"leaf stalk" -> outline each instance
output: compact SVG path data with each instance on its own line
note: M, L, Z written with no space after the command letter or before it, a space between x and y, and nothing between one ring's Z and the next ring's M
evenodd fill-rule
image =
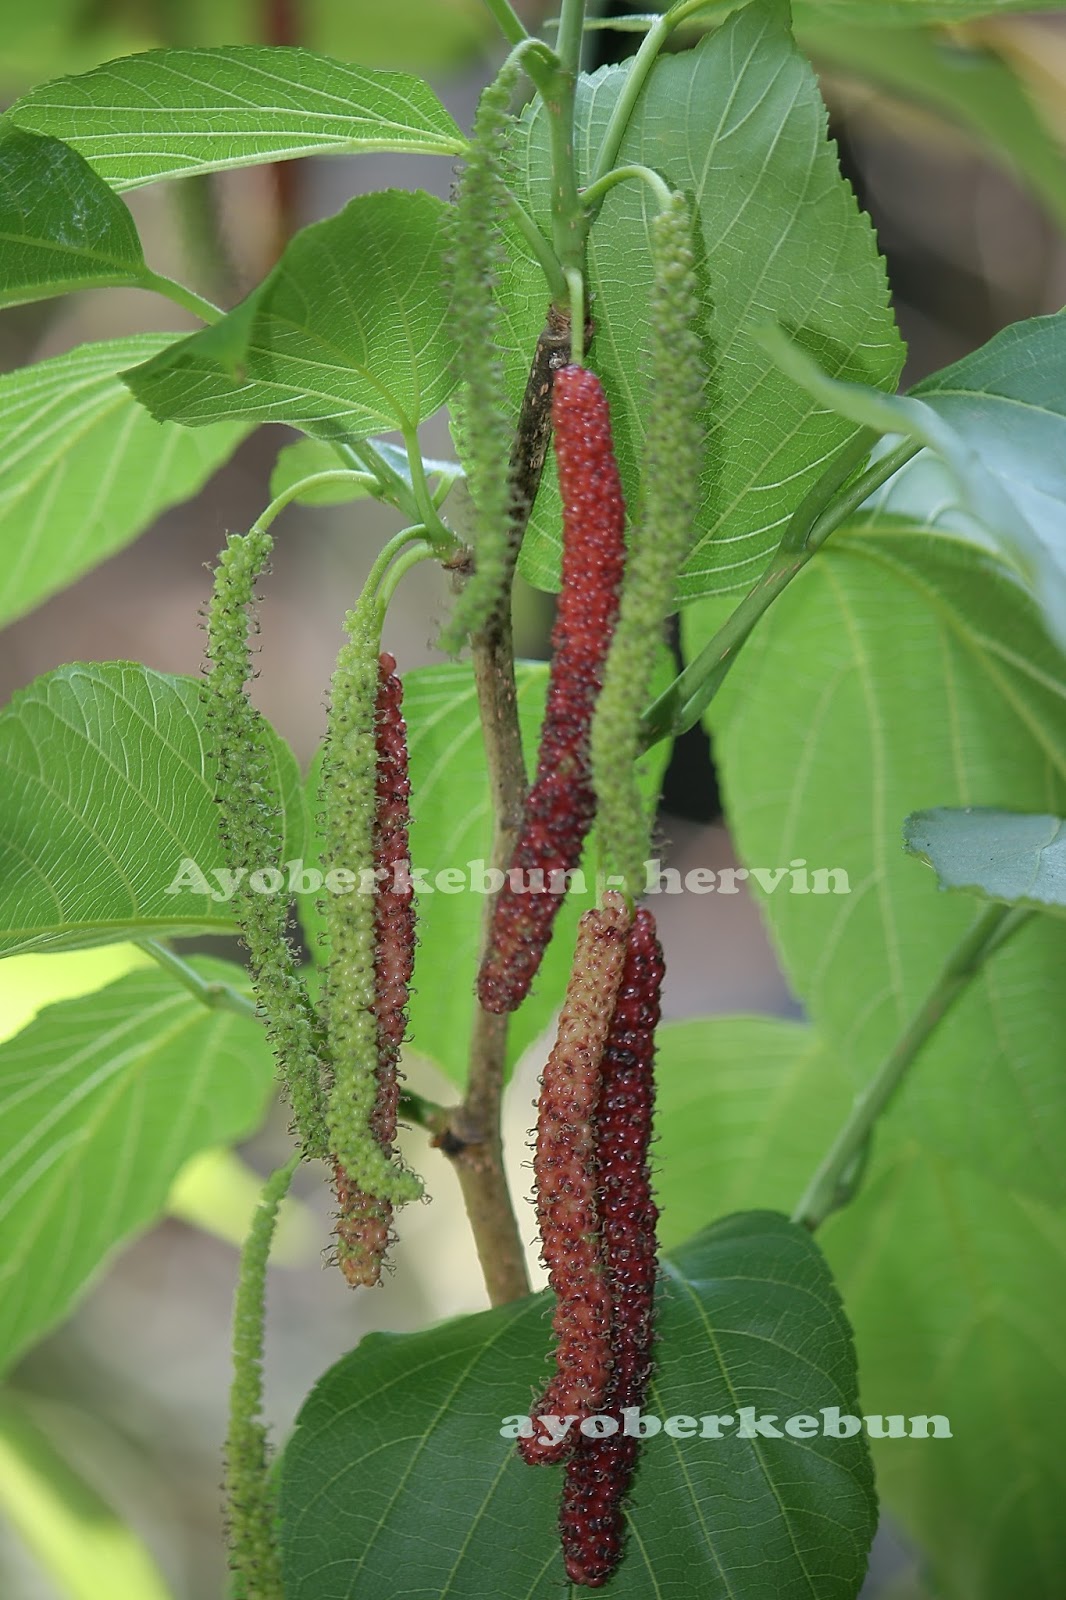
M988 961L1035 913L1029 909L997 905L987 908L948 957L929 994L857 1098L848 1117L793 1212L792 1221L813 1231L857 1192L867 1150L876 1124L901 1086L909 1070L940 1024Z

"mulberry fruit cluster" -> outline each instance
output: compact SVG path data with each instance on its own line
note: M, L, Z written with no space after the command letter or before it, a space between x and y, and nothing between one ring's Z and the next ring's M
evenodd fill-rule
M574 1415L580 1420L599 1411L605 1394L610 1368L611 1300L601 1249L597 1202L593 1117L599 1100L601 1062L623 969L628 918L624 903L612 896L610 905L586 913L579 925L573 970L559 1022L556 1041L543 1074L534 1162L538 1221L550 1284L557 1298L553 1324L556 1372L532 1415ZM570 1446L569 1438L553 1441L539 1428L520 1442L520 1452L529 1464L548 1464L560 1460Z
M616 1433L599 1438L580 1436L566 1467L560 1522L567 1577L586 1587L602 1587L616 1567L622 1552L623 1504L635 1467L639 1441L622 1433L622 1411L629 1407L642 1408L652 1369L653 1314L657 1263L656 1228L658 1213L652 1194L648 1155L654 1100L654 1033L659 1021L663 960L651 912L638 911L627 944L623 973L602 1062L600 1096L596 1113L597 1203L607 1284L613 1310L610 1378L601 1411L619 1423Z
M331 959L324 1007L335 1067L328 1114L339 1220L336 1229L338 1264L352 1286L379 1284L395 1206L418 1196L419 1181L396 1161L394 1145L400 1080L398 1062L405 1032L415 938L412 888L407 872L410 785L401 686L393 656L374 652L370 636L353 617L350 640L341 653L334 679L326 791L327 860L338 866L370 867L376 873L373 897L359 891L330 897L326 907Z
M533 1432L517 1446L524 1460L536 1466L566 1460L560 1527L566 1571L571 1582L594 1588L606 1583L622 1556L623 1506L636 1464L638 1441L622 1432L623 1410L642 1407L651 1373L658 1220L648 1161L654 1103L654 1034L659 1021L664 962L651 912L640 910L630 926L622 897L608 895L605 909L582 918L571 981L541 1093L534 1169L544 1257L555 1294L556 1373L532 1413ZM593 1414L614 1417L618 1431L603 1437L586 1437L579 1424ZM547 1414L576 1418L561 1439L536 1425Z
M562 586L552 638L552 663L536 775L526 801L522 827L505 882L497 899L488 949L478 977L478 997L485 1010L498 1013L514 1011L528 992L550 938L553 923L563 899L564 874L578 866L584 841L594 819L596 803L590 770L589 731L617 613L625 557L623 496L613 445L608 405L599 379L587 369L569 365L555 375L552 414L563 514Z

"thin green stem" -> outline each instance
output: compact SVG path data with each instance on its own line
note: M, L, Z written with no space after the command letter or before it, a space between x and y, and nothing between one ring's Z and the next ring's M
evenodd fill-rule
M401 1119L432 1133L438 1133L447 1126L450 1114L446 1108L410 1089L401 1090L399 1105L399 1115Z
M380 490L380 482L373 474L342 468L310 474L288 486L272 500L253 525L251 532L260 533L267 531L279 514L290 504L310 488L333 483L342 483L365 486L373 493Z
M388 607L399 584L405 574L415 566L434 556L436 552L430 543L422 541L410 546L399 555L384 575L379 583L376 600L380 622L383 624Z
M699 654L645 712L641 720L641 747L646 750L663 738L678 736L697 723L725 679L739 651L764 613L807 562L809 556L804 553L786 567L772 564Z
M415 428L404 428L403 433L411 476L412 489L419 516L424 526L425 537L429 540L438 556L446 559L456 554L461 548L460 542L441 519L429 487L417 432Z
M921 447L909 441L889 452L842 490L868 452L875 435L866 430L844 447L795 512L766 571L700 653L644 713L641 722L641 745L645 750L667 736L678 736L696 724L719 690L739 652L761 617L831 535L873 492L895 474Z
M434 506L439 510L446 500L457 482L465 477L465 472L459 463L445 465L435 474L438 478L437 487L433 490L432 497Z
M537 224L512 192L507 190L506 195L509 208L518 228L543 270L551 297L558 305L565 303L567 296L567 285L563 269L550 243L541 232Z
M833 503L835 498L863 466L879 436L873 429L861 428L834 456L791 515L775 555L775 560L780 560L785 553L801 551L807 546L812 529Z
M508 43L512 45L519 44L530 37L524 25L507 0L485 0L486 7L496 21Z
M140 280L140 287L148 291L160 294L207 323L211 324L219 322L225 314L223 310L180 283L164 275L146 269Z
M590 187L594 187L615 165L620 147L647 79L672 29L671 12L666 12L654 23L645 36L629 65L618 96L609 118L590 178Z
M610 116L590 179L590 187L595 184L615 166L618 153L642 91L664 45L674 29L697 11L719 3L719 0L683 0L654 21L633 58Z
M584 208L578 192L574 154L574 108L576 88L576 72L568 68L559 57L545 47L524 56L526 69L541 95L548 121L551 177L550 195L554 252L564 271L575 269L583 272L588 227Z
M245 1017L257 1017L257 1009L253 999L223 982L206 980L188 963L176 954L163 942L153 939L142 939L135 942L208 1009L226 1010Z
M565 69L576 76L580 69L585 17L585 0L562 0L556 43L556 51Z
M855 1193L854 1177L876 1125L933 1033L986 963L1034 913L1030 909L996 905L985 910L946 961L928 995L854 1103L851 1112L796 1207L791 1220L813 1231Z
M393 535L385 544L374 561L363 587L358 605L359 609L376 602L379 588L388 570L394 561L406 547L415 541L424 539L425 531L422 525L416 524Z
M598 212L607 193L618 184L624 181L635 180L643 182L652 190L660 210L664 209L672 197L672 192L661 176L648 167L636 164L615 168L582 191L582 198L589 212Z
M333 448L342 461L354 462L371 473L381 485L382 496L413 520L420 519L421 515L412 487L375 445L373 438L355 441L334 441Z
M823 491L823 502L820 508L808 496L790 521L782 545L784 551L803 549L812 554L820 549L832 532L857 511L868 498L921 450L921 444L908 440L883 455L850 484L838 471L830 470L830 475L823 475L823 480L834 485L830 494ZM855 446L860 461L876 437L871 430L864 430Z

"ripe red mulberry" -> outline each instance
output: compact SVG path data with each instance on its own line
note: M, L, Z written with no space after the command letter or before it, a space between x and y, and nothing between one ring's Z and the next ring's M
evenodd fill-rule
M616 617L624 562L624 505L613 445L608 405L598 378L586 369L568 365L555 376L552 413L563 513L562 587L552 639L553 654L536 777L526 802L523 824L505 884L497 899L488 951L479 975L478 996L484 1009L497 1013L515 1010L527 993L548 942L563 897L564 873L577 867L596 806L589 761L589 730Z
M582 1419L600 1410L609 1379L612 1305L601 1249L596 1183L593 1118L600 1096L600 1065L623 969L629 913L621 897L609 895L604 909L587 912L580 922L572 974L560 1018L557 1038L542 1078L534 1168L543 1256L558 1303L553 1320L556 1372L531 1415L576 1416L577 1420L561 1440L552 1440L540 1429L519 1441L519 1452L528 1464L553 1464L574 1448L575 1430Z
M653 1113L654 1032L659 1020L663 960L651 912L639 911L627 941L624 970L602 1062L600 1096L596 1116L597 1200L607 1285L613 1307L610 1380L601 1411L620 1424L617 1433L600 1438L579 1437L576 1450L567 1462L560 1521L566 1572L571 1582L593 1588L604 1585L621 1559L623 1528L622 1504L635 1468L639 1441L622 1433L622 1409L643 1406L652 1367L653 1314L657 1256L656 1237L657 1209L653 1200L647 1156Z

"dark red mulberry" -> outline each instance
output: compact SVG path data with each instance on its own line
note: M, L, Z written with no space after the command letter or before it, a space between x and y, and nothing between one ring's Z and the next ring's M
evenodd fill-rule
M663 959L651 912L638 911L627 942L622 979L601 1065L601 1087L595 1123L596 1158L598 1167L597 1204L607 1285L613 1308L610 1381L600 1411L620 1424L617 1433L601 1438L580 1437L566 1468L560 1523L567 1577L574 1583L596 1588L605 1584L621 1558L623 1527L622 1504L636 1464L638 1440L622 1433L622 1409L643 1406L652 1367L653 1312L657 1263L656 1212L647 1157L653 1116L654 1033L659 1020Z
M623 970L629 914L620 896L609 895L604 909L587 912L580 922L571 978L560 1017L557 1038L544 1071L539 1106L534 1167L538 1216L544 1260L558 1301L553 1320L556 1372L531 1414L577 1417L564 1438L554 1441L541 1428L519 1442L520 1455L530 1464L551 1464L573 1449L580 1420L599 1411L609 1381L612 1304L601 1250L596 1182L593 1118L599 1100L601 1059Z
M586 369L570 365L555 375L552 413L563 513L562 585L552 640L553 650L546 709L535 780L527 798L522 828L505 883L496 902L489 946L478 979L478 996L484 1009L497 1013L515 1010L527 993L550 937L553 921L563 901L564 872L577 867L596 808L590 769L589 730L616 617L624 562L624 504L614 452L608 406L599 379Z

